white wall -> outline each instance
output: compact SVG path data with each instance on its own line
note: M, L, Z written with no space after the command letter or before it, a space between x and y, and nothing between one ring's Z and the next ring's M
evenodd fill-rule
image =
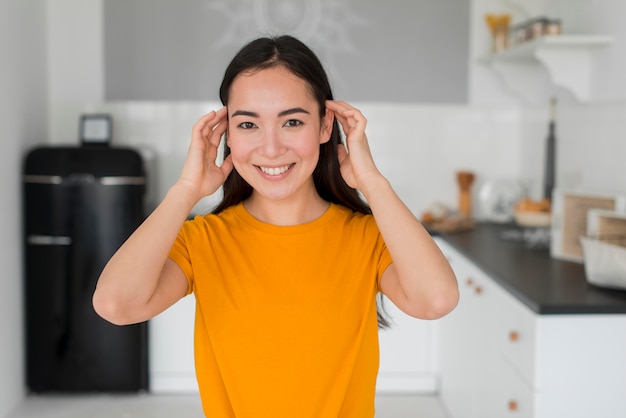
M103 9L103 0L44 0L48 4L47 11L47 67L49 98L51 104L61 101L81 101L100 100L104 98L104 82Z
M589 192L605 192L626 195L626 177L624 173L624 162L626 155L626 101L588 104L567 103L559 104L556 133L557 138L556 179L557 188L565 189L577 189ZM521 149L520 162L522 169L522 176L529 178L534 173L543 172L545 139L547 135L546 119L549 113L548 106L525 107L522 114ZM539 195L541 178L537 178L533 185L534 192Z
M24 357L22 291L22 242L20 196L21 163L25 149L37 142L45 142L47 107L45 47L46 28L44 0L9 0L0 2L0 56L2 60L0 67L0 143L2 147L0 154L0 189L2 196L0 200L0 267L0 285L0 338L2 342L0 350L0 417L5 417L20 400L25 392L23 365Z

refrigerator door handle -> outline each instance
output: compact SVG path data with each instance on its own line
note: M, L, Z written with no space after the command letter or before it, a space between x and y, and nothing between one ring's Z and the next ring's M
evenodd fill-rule
M26 183L51 184L61 184L63 180L62 176L52 175L23 175L23 181Z
M27 235L27 243L31 245L50 245L67 246L71 245L72 241L71 237L67 236L61 236L39 235Z
M131 176L107 176L105 177L100 177L99 181L101 185L106 186L131 185L145 185L145 177Z
M97 179L99 183L104 186L135 185L144 185L146 182L145 177L141 176L104 176ZM63 183L64 179L62 176L50 175L24 175L23 180L25 183L48 184L58 185ZM96 179L92 174L75 174L69 175L68 179L73 180L92 182Z

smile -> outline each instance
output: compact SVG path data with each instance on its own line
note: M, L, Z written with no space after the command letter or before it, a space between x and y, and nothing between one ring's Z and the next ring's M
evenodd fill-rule
M258 167L262 172L271 176L277 176L282 174L289 170L289 169L295 165L295 163L279 167L268 167L258 166Z

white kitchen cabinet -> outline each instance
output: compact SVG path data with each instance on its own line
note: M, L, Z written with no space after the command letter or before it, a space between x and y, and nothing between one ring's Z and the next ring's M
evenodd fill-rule
M437 368L435 352L434 322L417 320L403 313L386 299L385 306L392 323L391 328L380 331L380 367L377 385L377 390L382 393L435 393L437 388ZM155 393L194 393L198 392L193 357L193 329L195 309L195 297L187 296L166 311L150 321L149 336L149 366L150 390Z
M167 310L149 321L149 383L150 391L154 393L198 393L194 362L193 342L195 307L195 299L193 295L189 295L179 301Z
M460 296L459 304L453 312L439 321L440 328L441 372L441 394L453 417L472 418L487 418L486 411L498 408L493 405L498 393L502 391L501 382L509 371L500 357L502 340L499 335L504 327L505 316L498 314L510 301L505 293L486 278L482 272L466 260L442 245L444 251L457 276L459 282Z
M435 322L416 319L405 314L400 310L389 300L385 298L383 303L386 311L391 321L391 327L379 331L380 363L377 384L377 393L435 393L437 389L438 366L436 356Z
M455 270L461 292L458 308L440 321L441 379L440 396L451 418L492 418L515 417L554 418L623 417L626 407L626 315L616 314L607 315L595 314L537 315L519 301L486 274L444 241L437 240Z

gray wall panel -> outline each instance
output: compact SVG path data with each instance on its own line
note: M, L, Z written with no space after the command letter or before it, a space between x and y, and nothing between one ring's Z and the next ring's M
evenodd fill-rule
M105 94L107 100L214 100L226 65L235 52L248 40L267 33L293 33L309 44L318 54L328 69L337 98L354 101L465 103L467 98L469 39L469 2L464 0L196 0L105 0Z

